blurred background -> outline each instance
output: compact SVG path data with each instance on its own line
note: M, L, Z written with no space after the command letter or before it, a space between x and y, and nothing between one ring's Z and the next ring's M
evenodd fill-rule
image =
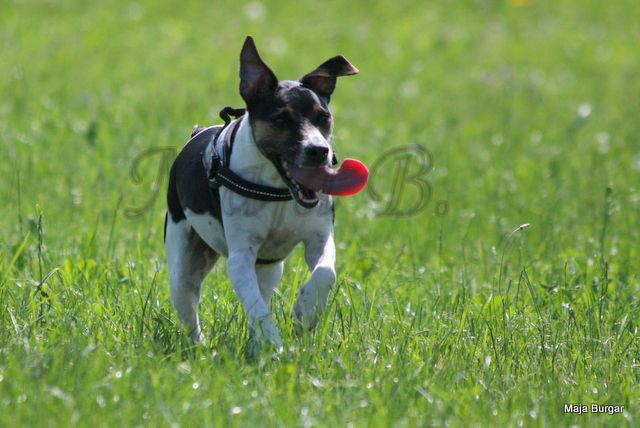
M449 201L448 221L456 225L450 233L468 228L469 216L480 215L497 235L518 222L534 220L547 231L575 237L575 228L597 221L606 186L614 184L621 203L637 209L636 189L640 172L637 118L639 96L637 47L640 37L638 2L553 2L549 1L357 2L161 2L4 1L2 6L0 37L0 141L4 155L0 193L5 206L2 229L3 240L11 241L17 228L39 203L52 220L76 219L64 228L52 227L49 237L68 241L109 221L122 197L120 210L144 205L158 174L160 156L139 162L141 183L132 182L128 173L135 158L149 149L182 146L193 124L218 123L217 112L223 105L242 105L237 89L238 53L245 35L253 35L265 60L282 80L301 76L332 55L342 53L362 71L358 76L340 79L332 105L336 118L336 147L342 157L357 157L371 165L387 148L419 143L432 153L432 201ZM123 222L120 227L160 236L164 187L158 201L138 223ZM377 209L365 193L343 204L365 216ZM433 203L418 218L421 224L433 222ZM391 181L390 175L376 180L377 188Z

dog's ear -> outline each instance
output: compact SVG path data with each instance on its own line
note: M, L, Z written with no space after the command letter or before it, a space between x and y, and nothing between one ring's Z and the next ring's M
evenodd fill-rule
M329 99L336 86L337 77L357 74L360 71L354 66L342 55L338 55L326 61L313 71L307 74L299 80L302 84L315 92L322 97Z
M278 80L274 74L262 60L259 55L252 37L247 36L240 54L240 93L245 102L249 103L257 100L273 92L277 88Z

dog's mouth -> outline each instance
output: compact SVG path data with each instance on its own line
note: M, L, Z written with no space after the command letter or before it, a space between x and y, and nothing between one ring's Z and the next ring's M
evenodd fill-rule
M273 156L272 161L281 177L289 189L296 202L302 206L308 208L314 207L319 202L319 190L314 190L310 188L302 182L296 181L295 174L291 172L297 168L300 168L278 156Z
M312 167L304 167L277 157L272 160L281 176L289 188L294 199L301 205L308 208L314 207L318 202L320 192L331 195L342 196L353 195L363 189L368 180L368 170L362 162L351 159L346 159L337 171L327 165Z

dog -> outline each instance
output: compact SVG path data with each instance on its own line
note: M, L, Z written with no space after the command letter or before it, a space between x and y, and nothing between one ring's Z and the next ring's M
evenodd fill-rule
M282 349L282 339L269 308L269 302L282 277L284 260L300 242L304 244L304 258L311 272L310 279L299 289L293 311L297 332L313 329L327 303L328 294L335 283L334 207L331 194L339 194L346 185L334 177L338 174L330 168L334 157L332 145L333 117L328 107L338 77L356 74L359 70L341 55L335 56L298 80L280 81L260 57L253 39L248 35L240 53L240 94L246 104L246 113L224 127L197 128L172 165L169 179L165 225L165 245L170 277L170 297L181 321L188 329L195 343L204 340L198 314L202 282L221 255L227 258L228 273L234 290L248 317L251 338L268 340L278 351Z

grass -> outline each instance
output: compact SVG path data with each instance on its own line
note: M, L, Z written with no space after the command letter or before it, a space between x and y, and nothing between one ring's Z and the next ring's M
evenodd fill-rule
M639 420L640 196L638 25L638 2L561 1L369 2L270 2L231 6L198 2L111 2L4 1L0 18L0 175L0 426L636 426ZM191 348L170 305L162 241L166 162L186 139L193 123L210 124L223 105L242 105L237 91L237 57L244 35L253 34L264 57L281 79L301 76L332 55L343 52L362 72L358 76L341 79L333 99L338 154L373 164L385 150L418 143L431 152L430 202L412 217L376 216L385 206L366 193L337 201L338 284L316 332L297 340L289 317L296 291L308 275L299 250L288 260L283 283L272 305L287 347L276 361L267 353L254 363L245 361L246 321L222 264L207 279L200 312L210 345ZM624 414L564 414L564 403L625 405ZM370 181L381 194L390 195L397 164L394 157ZM407 182L401 206L410 206L417 194L415 183ZM130 178L131 163L145 152L139 163L138 183ZM436 207L445 202L448 208L443 216Z

